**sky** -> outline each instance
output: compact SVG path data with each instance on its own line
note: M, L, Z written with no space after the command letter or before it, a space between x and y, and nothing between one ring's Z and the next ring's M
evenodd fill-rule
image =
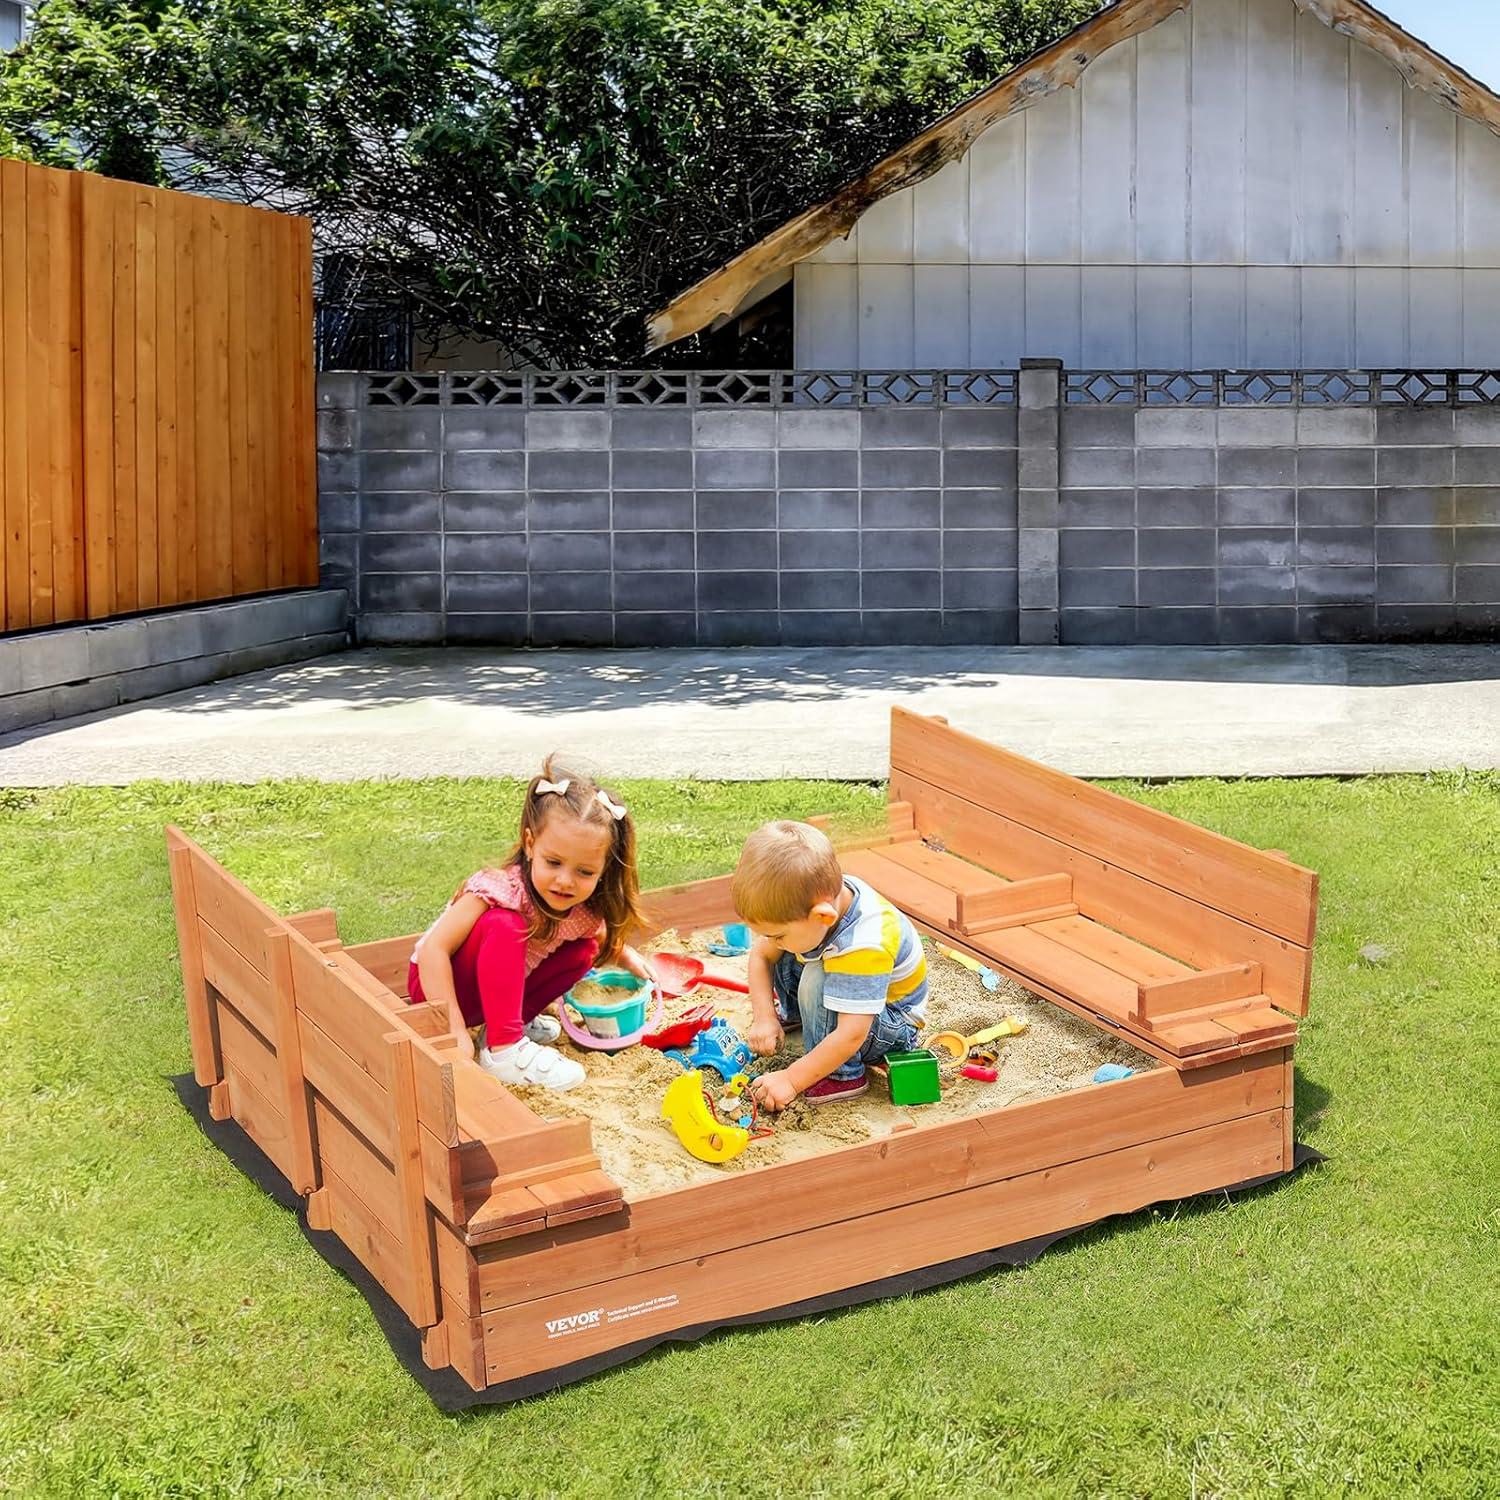
M1493 89L1500 90L1500 0L1374 0L1375 6L1401 26Z

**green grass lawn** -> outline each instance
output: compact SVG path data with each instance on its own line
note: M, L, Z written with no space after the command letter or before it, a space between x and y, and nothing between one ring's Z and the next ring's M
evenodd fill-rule
M455 1417L440 1415L392 1357L362 1299L198 1132L164 1079L189 1067L161 826L175 820L280 910L334 904L349 942L420 928L463 874L501 850L517 816L517 785L476 781L343 786L145 787L0 795L0 1491L30 1494L279 1492L470 1494L1230 1494L1493 1494L1500 1468L1496 1435L1500 1262L1500 1046L1500 778L1470 777L1123 786L1127 794L1320 870L1323 897L1311 1010L1297 1055L1299 1135L1331 1159L1288 1183L1228 1203L1138 1214L1073 1239L1030 1266L813 1320L737 1332L657 1353L544 1399ZM625 788L642 828L643 876L652 885L723 871L747 828L772 814L873 810L871 788L640 783Z

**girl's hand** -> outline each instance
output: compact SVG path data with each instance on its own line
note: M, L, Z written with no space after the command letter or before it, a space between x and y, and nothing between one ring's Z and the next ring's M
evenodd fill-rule
M468 1028L464 1027L453 1033L454 1041L454 1050L462 1057L472 1061L476 1059L476 1051L474 1042Z
M790 1079L786 1070L779 1070L763 1074L753 1080L750 1086L751 1094L757 1105L778 1112L790 1105L797 1096L799 1091Z
M645 959L635 950L628 946L623 946L620 951L619 963L626 970L649 982L654 982L655 977Z
M754 1054L761 1056L771 1056L780 1049L784 1040L784 1030L774 1015L768 1018L755 1020L744 1038Z

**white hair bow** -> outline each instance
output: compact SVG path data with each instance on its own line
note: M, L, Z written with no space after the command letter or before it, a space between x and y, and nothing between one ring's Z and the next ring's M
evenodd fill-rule
M617 822L625 818L627 811L626 807L613 801L605 791L601 789L596 792L596 799Z
M542 778L536 785L535 792L538 796L548 794L566 795L571 784L570 779L564 779L558 782L553 782Z

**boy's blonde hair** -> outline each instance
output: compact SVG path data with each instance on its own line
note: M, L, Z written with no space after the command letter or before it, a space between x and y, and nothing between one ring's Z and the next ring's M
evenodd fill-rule
M780 819L763 825L746 840L732 880L732 899L735 911L749 923L804 921L817 903L838 898L844 875L829 837L808 823Z

